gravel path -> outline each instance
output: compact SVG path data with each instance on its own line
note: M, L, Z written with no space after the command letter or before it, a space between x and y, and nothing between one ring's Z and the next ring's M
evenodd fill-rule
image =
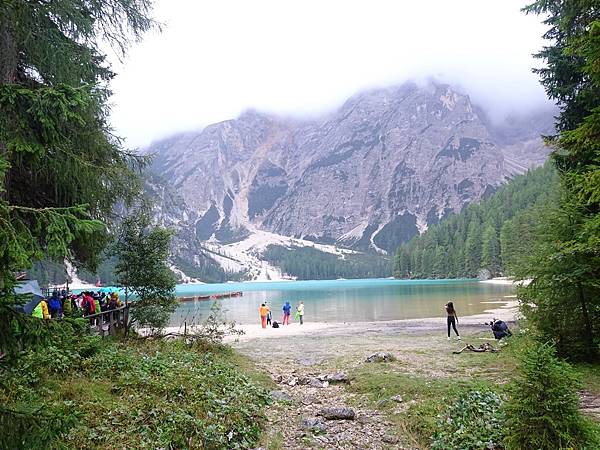
M242 340L233 344L234 348L251 358L256 364L258 369L269 373L277 386L272 395L275 400L268 410L267 441L264 448L306 449L311 448L336 449L393 449L414 448L395 433L394 427L378 411L356 407L355 394L346 389L346 380L339 382L327 381L331 376L342 379L363 364L369 355L379 352L387 352L394 356L404 372L422 376L450 376L455 370L451 352L460 348L466 340L447 341L443 324L438 320L415 320L330 326L309 334ZM355 417L349 420L325 419L323 408L352 408ZM474 343L485 330L483 326L461 324L460 331ZM403 403L399 403L398 408L407 407Z

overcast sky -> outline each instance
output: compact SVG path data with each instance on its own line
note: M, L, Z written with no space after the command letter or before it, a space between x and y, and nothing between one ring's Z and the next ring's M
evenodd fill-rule
M165 25L162 33L149 33L141 43L133 46L123 63L113 64L118 74L111 86L114 92L111 121L117 133L126 138L129 146L143 146L175 132L198 129L208 124L235 117L248 108L288 115L307 115L322 114L340 105L346 98L363 89L400 83L406 80L431 77L462 86L475 102L483 105L497 115L541 105L545 100L545 95L530 67L541 64L530 55L541 48L544 28L537 16L526 16L519 10L527 1L499 0L365 0L361 1L345 0L157 0L154 17Z

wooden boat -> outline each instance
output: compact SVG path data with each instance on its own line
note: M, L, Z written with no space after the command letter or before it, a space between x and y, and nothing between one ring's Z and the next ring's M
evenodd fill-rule
M225 298L229 298L243 296L243 292L237 290L237 292L215 293L217 294L205 295L193 296L179 297L179 300L184 301L203 301L221 299Z

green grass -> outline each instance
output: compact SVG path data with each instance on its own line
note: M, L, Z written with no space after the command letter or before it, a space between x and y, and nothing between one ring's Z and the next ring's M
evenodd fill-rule
M281 450L285 448L284 446L285 440L283 433L277 432L272 435L265 436L261 441L262 446L268 450Z
M431 444L431 438L439 424L436 419L462 395L474 390L482 391L489 390L502 395L505 391L505 385L513 377L521 350L528 345L528 338L516 334L499 353L478 353L464 352L459 355L453 355L449 349L433 348L427 352L416 351L413 358L390 363L372 364L362 364L351 373L354 382L347 388L355 394L354 401L356 405L381 411L394 426L394 433L402 437L406 444L426 450ZM583 388L594 395L600 395L600 364L575 364L574 366L582 381ZM475 343L479 334L464 338L465 341ZM404 401L400 403L389 400L396 395L401 395Z
M398 433L414 445L420 448L428 448L432 435L436 428L436 418L459 394L475 389L493 388L493 382L482 379L471 379L456 377L431 378L399 372L396 364L367 364L360 367L353 373L354 380L349 389L357 395L356 402L373 409L378 409L385 413L389 420L393 422ZM385 401L396 395L401 395L404 402Z
M256 364L250 358L235 351L230 346L224 346L224 355L230 362L236 366L256 384L268 390L273 390L277 389L277 384L272 379L270 375L266 372L257 368Z
M106 340L102 341L87 337L86 357L82 357L73 347L59 348L53 346L33 352L27 352L3 375L0 385L0 403L13 410L36 408L46 416L40 421L41 431L49 423L57 423L52 432L45 430L45 448L97 448L110 449L133 448L173 448L218 449L253 448L261 437L265 421L263 410L268 402L268 390L273 382L266 375L257 372L249 361L224 346L199 345L191 346L178 342L131 340L123 342ZM34 441L18 442L0 434L0 448L38 448ZM11 419L0 412L2 424ZM26 432L27 426L15 436Z

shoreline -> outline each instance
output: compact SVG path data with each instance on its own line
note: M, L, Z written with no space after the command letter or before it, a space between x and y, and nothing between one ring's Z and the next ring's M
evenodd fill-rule
M479 283L497 285L505 285L522 286L526 286L531 283L531 279L516 281L510 277L496 277L486 280L480 280Z
M304 280L288 279L284 278L280 279L260 280L228 281L221 283L207 283L197 280L179 283L180 286L203 286L235 284L243 284L254 285L260 283L284 283L301 282L324 281L355 281L370 280L374 281L383 280L406 281L433 281L431 280L406 280L390 277L385 278L359 279L345 279L341 278L329 280ZM68 284L70 290L90 290L95 291L103 288L122 289L118 287L107 285L96 286L96 284L88 283L78 278L76 278ZM479 283L499 285L527 285L532 280L515 281L509 277L498 277L487 280L478 280ZM49 289L57 289L64 288L67 283L57 285L49 285Z
M446 316L434 317L363 322L313 322L307 321L302 325L294 321L291 325L281 326L276 329L269 327L263 329L259 323L236 325L236 329L245 332L239 336L226 336L223 342L228 343L244 342L262 339L275 339L288 336L305 337L341 335L354 335L368 333L395 334L405 332L409 333L434 331L446 326ZM509 323L518 320L518 302L513 295L504 300L484 302L486 304L502 305L495 308L487 309L482 313L459 317L459 326L477 326L496 318ZM165 328L165 332L179 332L182 328L175 327Z

